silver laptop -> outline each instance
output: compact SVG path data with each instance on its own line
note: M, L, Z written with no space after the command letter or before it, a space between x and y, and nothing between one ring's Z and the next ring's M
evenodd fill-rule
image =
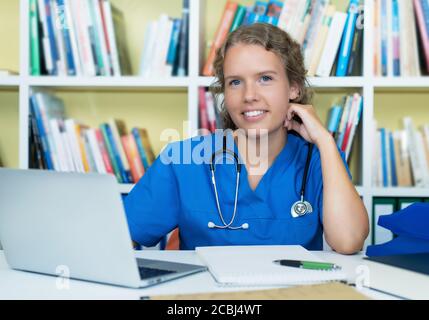
M117 183L113 175L108 175L52 172L54 171L0 169L0 238L7 261L11 268L51 275L61 275L68 274L72 278L136 288L148 286L206 270L204 266L145 259L136 259L132 244L124 210Z

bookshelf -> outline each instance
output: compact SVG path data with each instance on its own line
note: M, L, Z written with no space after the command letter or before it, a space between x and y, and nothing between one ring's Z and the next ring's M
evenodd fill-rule
M167 79L138 77L137 73L146 21L157 18L161 12L180 17L182 0L160 0L156 4L147 0L139 1L112 0L125 14L127 21L126 27L133 72L136 76L116 77L37 77L29 76L29 37L28 0L19 0L19 6L7 8L19 22L19 36L19 44L15 44L5 61L11 61L6 67L13 68L19 63L20 76L0 77L0 103L5 92L13 92L16 98L16 130L20 145L16 149L8 148L9 152L16 152L17 164L12 160L5 161L7 166L15 166L24 169L28 168L28 120L30 90L34 88L43 88L58 92L66 98L66 104L84 94L97 102L97 97L111 92L125 98L134 93L140 94L142 99L151 94L160 96L167 95L179 95L182 99L178 107L179 111L169 115L159 105L141 104L146 111L152 109L156 116L150 119L158 119L158 127L166 126L164 120L172 117L188 121L182 138L190 137L196 131L198 123L198 88L210 85L215 79L208 77L202 77L200 72L207 56L208 45L213 37L226 0L190 0L189 31L189 76ZM376 188L372 186L372 161L373 139L372 134L373 118L391 111L389 106L377 104L383 94L392 95L397 102L391 107L395 110L403 106L410 108L403 99L403 93L417 96L415 98L423 104L429 99L429 77L407 78L373 77L373 0L365 0L365 15L363 59L363 74L359 77L348 77L310 78L309 82L315 89L315 106L324 122L331 98L357 91L363 96L364 104L362 119L354 146L351 168L357 189L371 217L373 197L429 197L429 189L407 188ZM333 0L338 8L345 11L348 0ZM134 185L126 184L117 186L121 193L128 193ZM429 112L422 114L421 108L415 112L424 122L429 122ZM153 146L157 154L163 145L156 141ZM91 109L80 120L86 122L91 116ZM244 4L254 4L252 0L236 0ZM97 111L103 114L103 105L98 105ZM129 98L132 104L139 100L139 98ZM130 111L124 106L123 111L129 116ZM182 132L182 125L172 125ZM157 136L149 131L152 138L156 140ZM75 109L71 115L79 114ZM16 23L9 22L8 27ZM6 35L0 33L0 39ZM139 117L144 117L143 110ZM3 43L0 48L8 46Z

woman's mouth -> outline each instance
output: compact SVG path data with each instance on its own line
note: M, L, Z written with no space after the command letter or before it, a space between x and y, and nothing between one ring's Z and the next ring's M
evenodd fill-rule
M264 110L253 110L251 111L247 111L242 113L243 116L246 121L252 122L256 122L262 120L266 115L268 111Z

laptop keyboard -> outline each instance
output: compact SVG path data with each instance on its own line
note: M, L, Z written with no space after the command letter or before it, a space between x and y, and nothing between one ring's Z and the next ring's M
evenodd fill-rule
M151 268L140 266L139 267L139 271L141 280L142 279L146 279L154 277L156 277L168 274L175 273L176 271L165 270L159 269Z

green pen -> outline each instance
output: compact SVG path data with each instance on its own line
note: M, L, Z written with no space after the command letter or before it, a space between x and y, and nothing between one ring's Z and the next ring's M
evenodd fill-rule
M272 261L276 264L278 264L282 266L294 267L298 268L314 270L324 270L328 271L335 270L339 270L342 268L341 267L332 263L322 262L303 261L297 260L287 260L281 259L283 260L278 260Z

